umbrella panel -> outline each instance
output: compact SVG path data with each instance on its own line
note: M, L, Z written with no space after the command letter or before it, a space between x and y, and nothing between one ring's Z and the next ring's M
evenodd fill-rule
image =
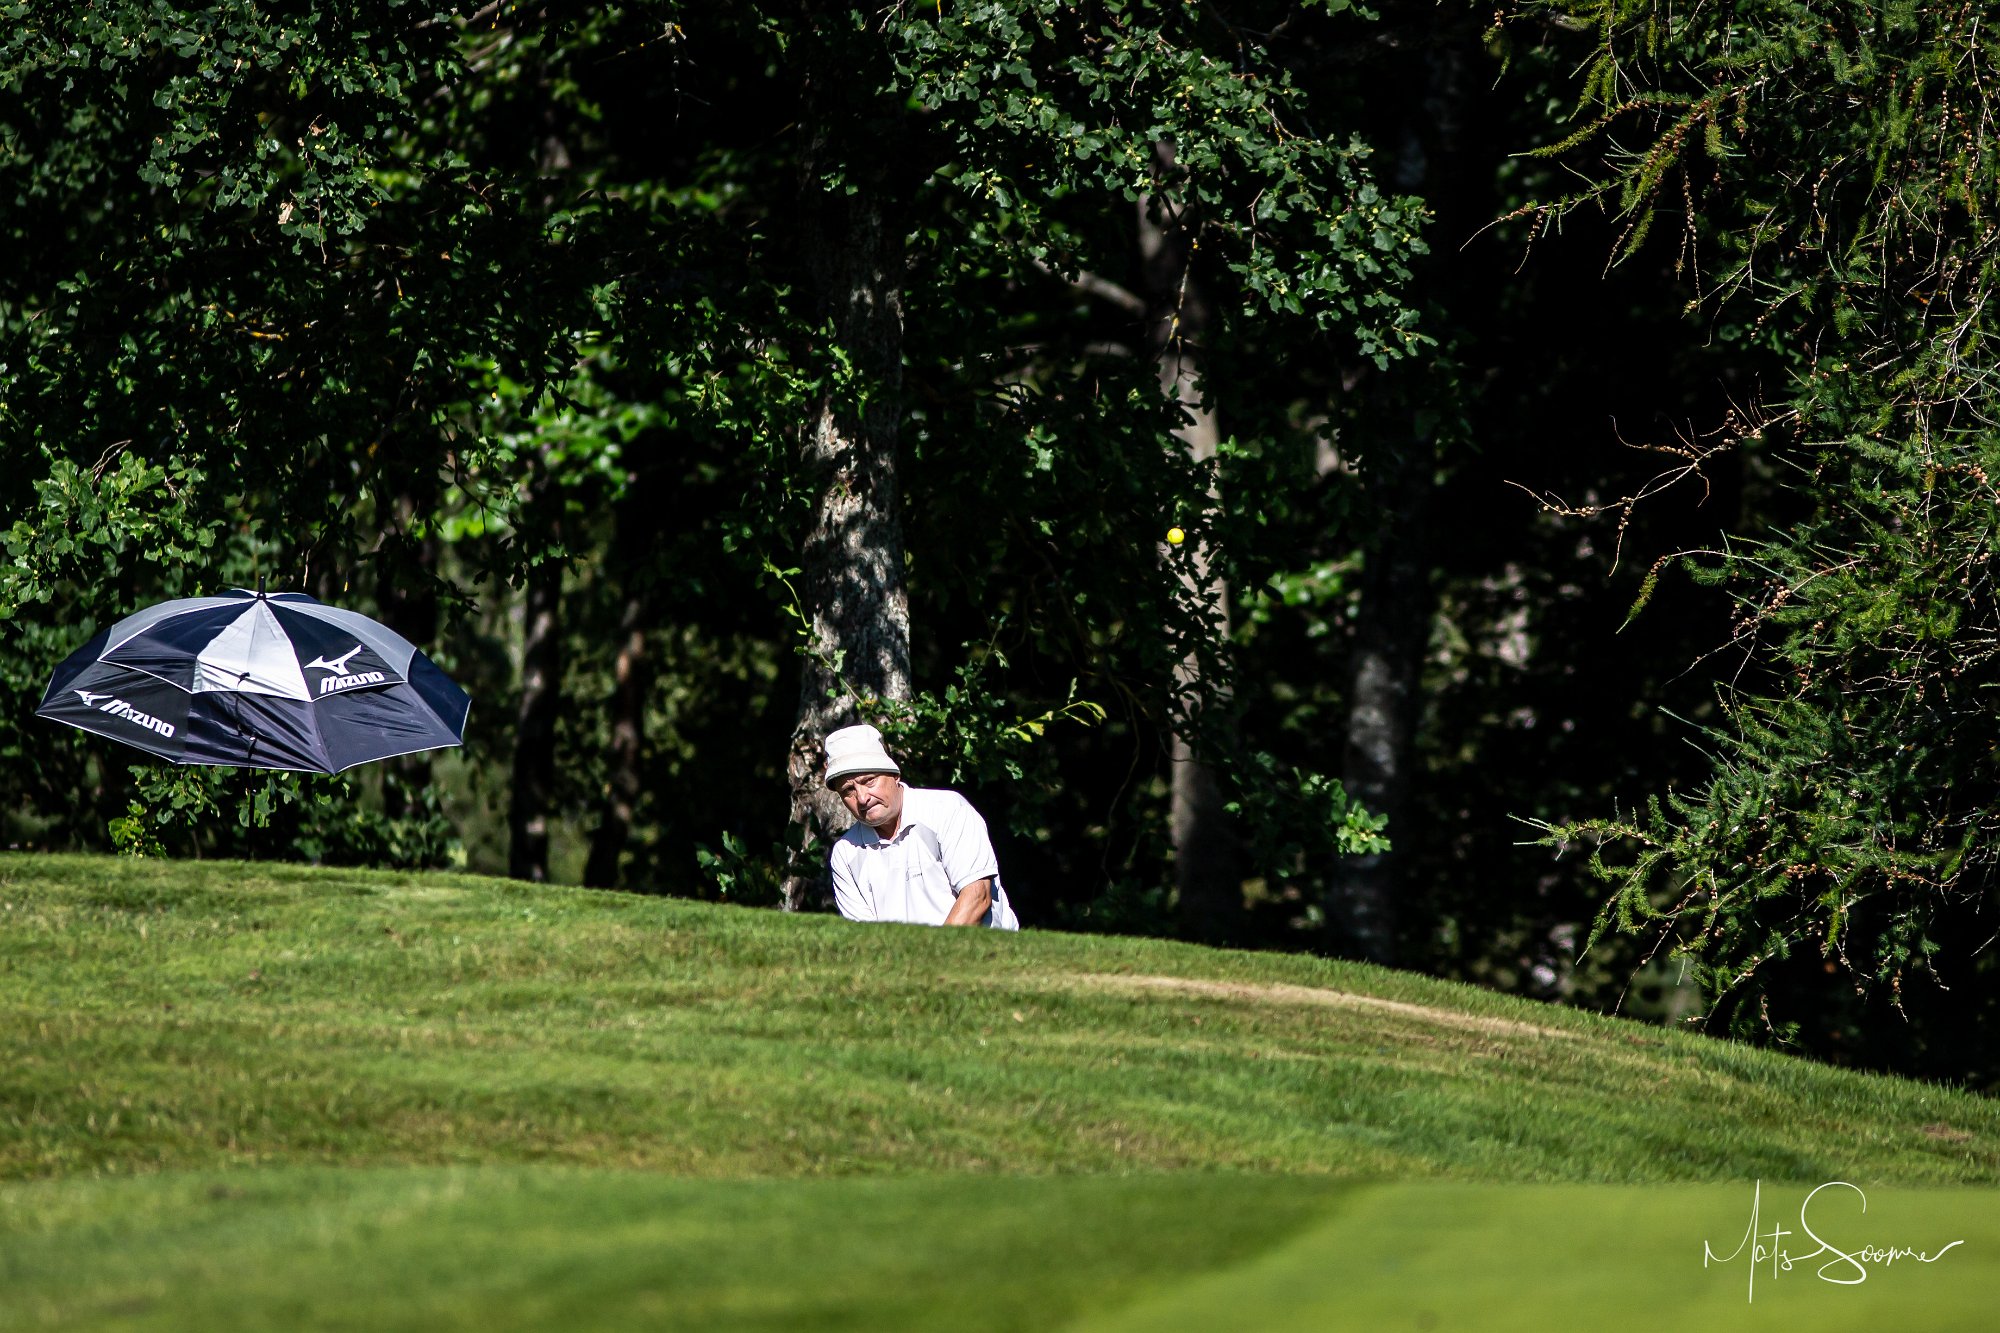
M457 730L426 708L412 706L409 686L394 686L344 692L321 701L316 710L329 770L334 772L379 759L459 744L462 719Z
M189 709L194 697L158 678L114 665L93 662L48 693L37 714L179 762L186 745Z
M136 633L127 636L101 650L104 661L157 677L189 692L195 688L199 654L245 612L240 604L225 604L217 606L199 607L189 612L163 617Z
M176 761L186 764L222 765L327 772L338 771L329 759L314 718L312 704L276 696L211 691L192 696L185 751Z
M377 647L348 629L300 609L273 606L272 613L290 642L314 696L387 683L401 683L405 678L403 671L384 657Z

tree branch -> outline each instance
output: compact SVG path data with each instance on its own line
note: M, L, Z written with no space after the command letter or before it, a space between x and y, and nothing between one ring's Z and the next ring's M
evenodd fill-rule
M1143 318L1147 313L1147 304L1145 300L1125 287L1086 270L1079 270L1074 277L1065 276L1041 260L1034 260L1034 266L1046 275L1068 283L1073 289L1098 298L1136 317Z

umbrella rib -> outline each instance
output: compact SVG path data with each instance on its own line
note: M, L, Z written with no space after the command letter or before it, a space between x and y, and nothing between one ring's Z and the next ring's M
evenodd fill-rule
M185 599L195 604L151 617L114 641L108 637L103 653L111 652L166 621L227 605L235 599L217 597ZM150 610L157 610L158 606L144 609L122 618L110 627L113 631L130 621L145 617Z
M107 664L141 675L145 675L181 692L190 695L200 692L191 689L168 677L142 667L120 662L112 662ZM105 650L99 654L97 660L102 662L112 649L108 646Z
M405 750L376 755L363 759L355 760L339 769L332 771L339 773L360 765L429 751L462 747L464 743L462 740L427 744Z

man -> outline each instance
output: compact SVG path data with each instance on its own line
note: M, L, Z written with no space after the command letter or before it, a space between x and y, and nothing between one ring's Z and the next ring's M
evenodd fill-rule
M998 877L997 864L983 819L958 792L906 786L874 727L864 724L836 730L826 738L826 781L857 821L834 845L830 861L837 910L850 919L954 926L979 925L1008 930L1020 929Z

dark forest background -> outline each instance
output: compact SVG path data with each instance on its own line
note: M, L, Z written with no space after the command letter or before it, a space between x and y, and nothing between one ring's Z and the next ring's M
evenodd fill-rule
M1978 78L1894 79L1959 38L1945 9L1885 18L1853 5L1739 5L1733 30L1608 2L1493 12L1448 4L684 5L217 4L168 12L118 4L10 12L0 72L0 189L11 262L0 282L0 481L15 571L6 586L0 796L7 845L430 866L810 909L826 830L801 771L826 725L881 722L917 783L959 786L986 815L1025 924L1339 953L1662 1021L1714 1021L1832 1058L1987 1086L1994 996L1983 771L1994 737L1982 707L1855 723L1855 744L1976 757L1898 779L1964 796L1945 852L1838 865L1839 829L1717 855L1674 842L1672 792L1713 797L1717 773L1808 748L1797 716L1757 750L1732 700L1802 681L1781 629L1745 634L1746 614L1811 571L1728 563L1761 543L1835 552L1825 518L1856 494L1924 496L1981 466L1984 416L1953 416L1966 452L1942 461L1878 398L1832 428L1797 405L1871 316L1841 314L1849 288L1944 299L1829 244L1787 307L1782 266L1741 277L1761 231L1874 217L1897 140L1856 111L1877 156L1825 139L1827 118L1886 89L1882 125L1944 107L1964 181L1937 226L1970 274L1991 256L1988 130ZM145 603L262 579L377 615L420 645L474 696L465 748L322 779L160 769L31 717L52 665L101 626ZM1758 980L1679 904L1768 862L1800 867L1783 924L1754 926ZM1863 588L1842 594L1885 626L1825 648L1847 662L1916 614ZM1842 471L1816 450L1835 436L1918 461ZM1937 642L1982 639L1984 585L1971 583ZM1881 543L1870 548L1880 589L1929 574ZM1848 953L1876 891L1889 952ZM1987 546L1969 518L1923 547ZM1857 777L1849 807L1902 799ZM1891 351L1936 341L1919 317ZM1773 910L1760 889L1725 921Z

